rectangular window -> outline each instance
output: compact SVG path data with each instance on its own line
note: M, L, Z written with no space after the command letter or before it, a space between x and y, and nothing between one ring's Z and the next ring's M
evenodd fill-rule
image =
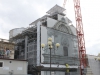
M70 75L70 73L66 73L65 71L65 75Z
M64 52L64 56L68 56L68 47L63 47Z
M0 67L3 67L3 62L0 62Z

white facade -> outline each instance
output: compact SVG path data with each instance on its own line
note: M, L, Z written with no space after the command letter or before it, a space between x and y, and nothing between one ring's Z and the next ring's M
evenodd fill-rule
M16 60L4 59L0 59L0 75L12 75L10 74L15 75L27 75L27 65L28 65L27 61L22 61Z

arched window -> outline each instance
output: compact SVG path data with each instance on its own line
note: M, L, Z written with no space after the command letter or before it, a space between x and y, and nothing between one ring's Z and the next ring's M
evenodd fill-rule
M63 47L64 56L68 56L68 47L63 46L65 47Z
M58 30L68 33L69 33L69 31L67 27L65 25L61 24L60 26L59 24Z

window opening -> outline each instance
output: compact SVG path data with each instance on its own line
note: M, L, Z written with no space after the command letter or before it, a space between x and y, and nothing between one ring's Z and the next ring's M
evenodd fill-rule
M3 67L3 62L0 62L0 67Z
M68 56L68 47L63 47L64 52L64 56Z

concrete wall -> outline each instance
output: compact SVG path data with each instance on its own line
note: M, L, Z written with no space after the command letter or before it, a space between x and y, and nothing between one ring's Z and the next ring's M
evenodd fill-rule
M59 14L58 15L58 19L59 21L65 16L63 16Z
M0 74L5 74L9 75L9 71L13 70L13 74L22 75L22 74L25 75L27 74L27 63L28 65L27 61L23 61L11 60L0 59L0 62L3 62L3 67L0 67Z
M94 75L100 75L100 61L96 60L95 61L96 56L90 55L88 55L88 62L93 74Z
M53 27L57 22L57 20L53 19L48 17L47 20L47 27Z
M46 27L42 26L41 27L41 45L42 43L47 44L47 40L48 36L47 35L47 31ZM43 63L44 59L43 55L44 51L45 50L41 48L41 63Z
M41 22L38 22L37 25L37 66L39 66L41 61L40 60L40 55L41 57L40 50L40 42L41 44L40 39L40 30Z

